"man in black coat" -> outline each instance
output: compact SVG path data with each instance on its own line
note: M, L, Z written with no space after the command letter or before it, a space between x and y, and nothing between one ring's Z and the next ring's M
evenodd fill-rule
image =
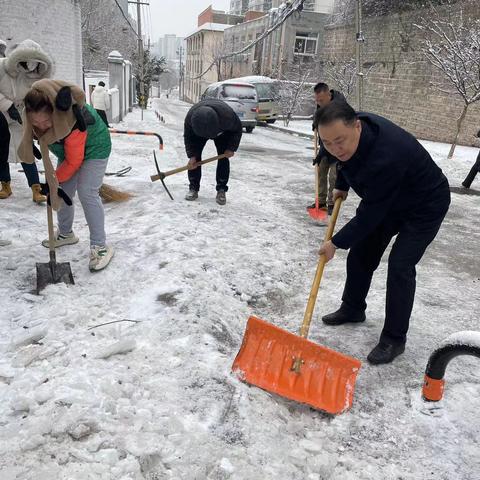
M214 99L207 99L196 104L188 111L184 124L184 139L186 151L189 161L190 168L188 172L189 184L189 192L185 198L191 201L197 199L200 187L201 173L201 166L195 165L201 160L202 152L208 139L213 139L219 155L224 154L228 157L217 161L216 180L216 187L217 193L216 200L219 205L224 205L226 201L227 184L229 179L230 166L229 159L239 147L242 134L242 125L237 115L231 107L224 102Z
M319 195L319 208L327 208L329 216L333 209L333 199L332 194L336 179L336 159L324 148L320 138L318 140L319 146L318 153L313 161L313 165L318 164ZM317 105L317 110L333 101L346 102L344 95L338 91L331 89L326 83L320 82L314 86L314 91L315 101ZM316 208L315 202L307 208Z
M479 151L476 161L472 167L464 181L462 182L462 186L468 189L471 185L476 176L480 171L480 153ZM479 130L476 135L479 139L480 137L480 130Z
M333 102L317 112L315 119L319 134L326 149L339 160L337 180L333 196L346 198L350 186L361 199L354 217L327 242L322 245L320 253L326 256L327 261L334 257L336 248L350 249L347 260L347 276L340 309L322 318L326 325L338 325L350 322L363 322L365 318L366 300L373 274L380 262L382 256L392 238L396 236L388 261L385 321L378 345L371 351L367 358L371 364L388 363L404 351L411 312L413 307L416 282L416 266L428 246L435 237L446 214L450 203L450 193L447 179L428 153L413 136L385 118L369 113L356 113L348 104Z

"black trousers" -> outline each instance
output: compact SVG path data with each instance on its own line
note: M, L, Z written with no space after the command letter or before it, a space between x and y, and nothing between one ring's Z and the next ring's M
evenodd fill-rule
M96 111L99 115L103 121L106 125L108 127L109 127L108 120L106 114L107 113L103 110L96 109Z
M475 162L470 171L465 179L462 183L463 186L469 189L478 172L480 172L480 151Z
M0 111L0 181L5 182L11 182L10 170L8 160L9 155L10 135L8 124L4 115ZM40 183L39 178L38 171L35 163L32 164L20 163L26 176L29 186Z
M216 191L222 190L227 192L228 188L227 184L229 179L230 169L230 162L228 158L217 161L216 176ZM192 190L199 191L202 172L201 170L202 166L200 166L193 170L188 170L189 188ZM221 136L214 139L214 141L218 155L223 154L227 148L224 141ZM197 158L197 162L201 160L201 158Z
M416 282L416 267L428 246L435 237L446 214L450 203L450 192L447 180L434 191L424 204L404 217L391 217L386 219L367 237L350 249L347 259L347 277L342 299L348 306L358 310L366 310L366 299L374 272L377 268L385 250L393 237L397 235L388 260L388 265L385 318L381 339L398 344L405 343L415 296Z

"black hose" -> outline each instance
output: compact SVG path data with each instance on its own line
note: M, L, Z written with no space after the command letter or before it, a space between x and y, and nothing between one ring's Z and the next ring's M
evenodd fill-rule
M469 344L466 339L462 342L461 338L457 336L452 340L453 343L448 343L437 349L431 354L426 369L422 393L425 400L430 401L439 401L443 397L444 385L444 376L449 362L454 358L461 355L468 355L480 358L480 344L476 345Z
M480 346L478 346L456 343L458 344L448 344L434 351L430 356L425 373L430 378L438 380L443 379L448 363L454 358L461 355L470 355L480 358Z

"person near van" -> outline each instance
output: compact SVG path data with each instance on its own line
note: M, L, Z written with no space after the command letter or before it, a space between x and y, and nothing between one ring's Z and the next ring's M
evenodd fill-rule
M46 79L34 83L24 100L26 112L24 134L19 153L24 161L32 161L32 154L28 147L35 135L39 139L48 183L42 186L42 191L48 195L53 208L57 210L58 230L55 235L54 248L77 243L80 239L73 233L74 209L73 203L61 205L57 191L58 184L71 201L77 192L81 203L90 233L90 253L89 268L92 272L101 270L109 264L114 254L113 248L106 244L104 209L99 193L111 150L111 141L109 131L93 107L85 103L85 93L78 87L63 81ZM49 149L58 159L58 164L54 173L49 156ZM44 247L49 247L49 239L42 241Z
M469 172L467 176L462 183L462 187L469 189L476 176L480 171L480 151L477 156L476 161ZM479 139L480 137L480 130L479 130L476 135Z
M324 146L339 162L338 174L333 196L334 200L339 197L346 199L350 186L361 199L354 217L341 228L330 240L322 244L319 253L325 255L327 262L333 258L337 248L349 250L347 261L347 275L340 309L321 318L325 324L335 326L347 323L360 323L365 321L366 300L374 272L392 238L397 236L389 254L386 293L385 321L379 341L366 358L372 364L386 364L404 352L409 323L414 301L416 284L416 267L429 245L436 236L449 207L450 195L448 180L422 145L409 133L385 118L371 113L357 113L345 102L332 102L316 112L315 123Z
M186 152L189 159L188 177L189 181L189 192L184 199L192 201L197 199L200 187L201 173L201 166L196 164L202 159L202 152L208 140L213 139L219 156L223 154L228 157L217 161L216 178L216 202L220 205L225 205L230 169L229 158L233 157L239 146L242 135L242 125L237 115L231 107L221 100L213 99L205 99L192 106L187 114L184 123L184 140Z
M5 199L12 195L11 181L9 161L18 161L16 150L22 135L22 123L21 112L23 108L23 98L33 83L38 79L47 78L52 74L53 62L49 55L36 42L26 39L11 49L5 57L5 42L0 41L0 178L1 187L0 199ZM20 162L28 183L32 191L32 200L36 203L44 202L47 198L40 193L40 185L39 174L35 162L29 164ZM41 158L40 153L36 147L32 145L36 158Z
M107 127L109 127L106 112L110 107L110 97L108 92L105 88L105 83L102 81L100 81L93 91L91 97L92 105L103 121Z
M336 160L323 146L320 138L318 138L319 147L317 155L313 161L313 165L319 164L318 172L319 188L318 197L319 208L327 209L329 215L331 215L333 208L333 199L332 194L335 184L336 178L337 164ZM347 102L342 93L332 89L325 83L320 82L314 86L314 94L317 110L333 101ZM315 202L307 208L316 208Z

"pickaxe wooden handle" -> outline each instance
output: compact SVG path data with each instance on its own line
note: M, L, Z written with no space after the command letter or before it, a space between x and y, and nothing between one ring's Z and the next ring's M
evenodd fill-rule
M157 167L158 174L150 176L152 182L163 179L167 177L190 169L188 164L166 172L161 172L158 168L158 164ZM197 162L196 166L202 165L208 163L222 159L227 157L223 154L213 157Z

